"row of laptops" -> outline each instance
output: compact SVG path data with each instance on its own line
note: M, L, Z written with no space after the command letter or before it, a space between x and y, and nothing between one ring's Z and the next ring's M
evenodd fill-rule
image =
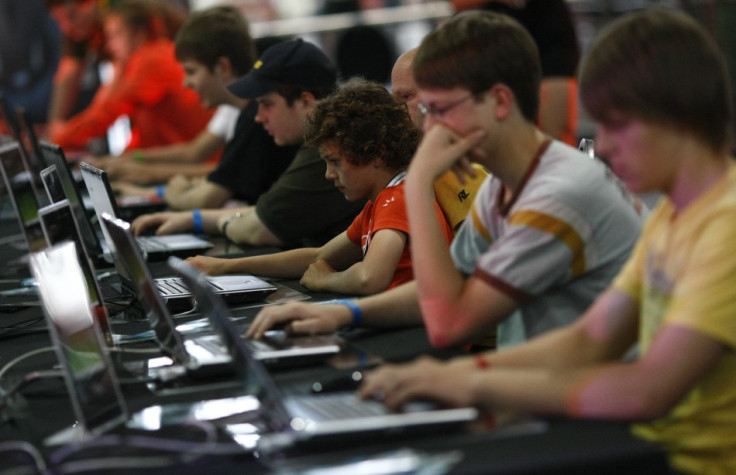
M266 434L263 442L291 445L298 442L340 440L347 435L464 423L478 417L475 408L444 409L423 402L411 405L401 412L390 412L380 402L359 400L352 391L323 394L284 395L277 386L254 348L243 339L223 301L212 290L207 278L187 263L172 257L168 263L192 291L224 346L245 395L258 397L259 416ZM39 286L43 307L78 422L77 436L87 434L99 434L133 420L128 411L116 373L95 321L83 274L79 266L72 265L78 259L74 243L66 242L31 255L30 266ZM69 441L68 434L52 437L49 441Z
M44 245L39 240L40 235L37 220L38 210L45 203L53 203L65 199L69 201L79 226L82 237L91 257L100 265L112 263L111 241L101 226L100 217L104 212L119 218L121 213L106 173L101 169L82 163L82 177L95 211L94 218L88 214L83 203L82 192L75 182L68 164L60 147L49 144L40 144L45 160L49 165L38 173L43 187L43 199L39 199L38 193L23 176L31 175L22 149L17 142L11 142L0 146L0 172L3 176L3 184L27 242L30 250L37 250ZM212 243L190 234L181 234L168 236L140 237L139 241L151 260L162 260L170 255L187 256L204 252L213 247Z

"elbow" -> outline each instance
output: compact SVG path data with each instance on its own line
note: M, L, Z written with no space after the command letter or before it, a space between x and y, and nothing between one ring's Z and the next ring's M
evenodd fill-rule
M436 323L431 323L426 316L424 319L429 341L432 346L437 349L445 349L462 344L464 340L458 333L453 331L453 329L444 325L439 325Z
M631 420L646 421L654 420L662 417L669 413L671 409L675 406L676 402L671 401L671 397L650 391L641 391L638 395L632 398L628 403L627 415Z
M387 289L392 279L388 279L372 275L361 275L358 280L357 287L355 293L362 296L375 295Z

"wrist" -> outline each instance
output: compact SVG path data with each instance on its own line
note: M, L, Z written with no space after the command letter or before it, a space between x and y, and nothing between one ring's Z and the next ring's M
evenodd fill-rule
M243 212L238 211L223 219L219 224L220 233L226 238L228 238L227 230L232 221L243 217Z
M203 224L202 211L199 209L193 209L192 212L193 227L192 228L194 234L203 234L204 230L203 228Z
M490 363L483 353L478 353L473 356L473 357L476 369L485 370L491 367Z
M348 311L341 314L340 319L340 326L346 326L352 329L361 327L363 322L363 314L362 310L354 300L346 299L336 299L323 302L320 303L323 304L338 305Z

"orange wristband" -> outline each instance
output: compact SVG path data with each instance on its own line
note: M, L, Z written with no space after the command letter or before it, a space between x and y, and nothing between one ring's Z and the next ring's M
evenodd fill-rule
M476 365L479 369L486 369L490 367L490 363L484 358L483 354L479 353L474 356L474 357Z

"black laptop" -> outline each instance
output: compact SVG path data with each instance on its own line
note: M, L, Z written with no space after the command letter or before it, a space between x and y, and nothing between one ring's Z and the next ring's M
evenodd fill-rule
M130 226L127 222L113 218L106 213L102 213L102 221L105 231L112 241L114 252L114 263L124 289L135 295L138 289L137 282L141 275L131 274L130 269L146 268L139 242L132 233ZM275 286L259 278L249 275L225 275L208 277L208 281L213 291L231 304L240 304L263 300L277 290ZM171 277L153 279L153 287L166 302L168 307L173 310L188 310L192 308L193 294L183 283L179 277Z
M213 244L191 234L174 234L163 236L143 236L135 238L149 261L162 260L172 255L186 257L201 254L213 247ZM81 161L80 165L83 179L94 207L97 218L102 224L102 215L106 213L115 218L121 218L120 212L107 176L105 171ZM103 225L102 232L109 248L114 250L114 245Z
M6 189L12 209L19 223L29 251L37 251L47 247L38 218L39 204L25 164L22 150L17 142L11 142L0 146L0 169L3 185Z

